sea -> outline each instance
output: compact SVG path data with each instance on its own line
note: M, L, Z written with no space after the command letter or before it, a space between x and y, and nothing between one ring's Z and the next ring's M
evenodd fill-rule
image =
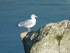
M25 53L24 48L24 47L21 40L20 39L20 33L27 31L27 28L21 27L21 28L16 26L19 22L24 21L28 19L30 19L31 14L34 14L38 16L36 25L32 28L31 29L32 31L36 31L37 30L41 27L49 23L60 22L58 21L66 20L70 20L70 0L0 0L0 53Z

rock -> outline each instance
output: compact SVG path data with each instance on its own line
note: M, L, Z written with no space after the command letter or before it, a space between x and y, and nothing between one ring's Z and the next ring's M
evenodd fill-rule
M32 32L34 31L27 33L23 32L21 35L21 39L24 45L25 51L25 53L70 53L70 21L69 20L65 20L60 22L54 23L50 23L42 27L36 31Z
M28 33L29 32L25 32L20 34L20 38L22 41L24 37L25 38Z

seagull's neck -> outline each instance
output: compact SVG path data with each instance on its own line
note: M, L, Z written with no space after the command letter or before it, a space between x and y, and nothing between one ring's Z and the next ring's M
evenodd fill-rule
M35 17L31 17L31 19L35 20Z

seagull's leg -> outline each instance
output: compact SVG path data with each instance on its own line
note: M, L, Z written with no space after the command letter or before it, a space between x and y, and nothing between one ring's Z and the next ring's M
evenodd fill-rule
M28 32L31 32L30 28L28 28Z

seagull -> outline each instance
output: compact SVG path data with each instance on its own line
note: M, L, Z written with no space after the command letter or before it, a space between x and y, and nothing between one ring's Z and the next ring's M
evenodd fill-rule
M34 25L35 27L36 21L37 16L34 14L32 14L31 17L32 18L25 21L20 22L18 25L20 27L24 27L28 29L28 33L29 32L31 31L30 27L31 29Z

